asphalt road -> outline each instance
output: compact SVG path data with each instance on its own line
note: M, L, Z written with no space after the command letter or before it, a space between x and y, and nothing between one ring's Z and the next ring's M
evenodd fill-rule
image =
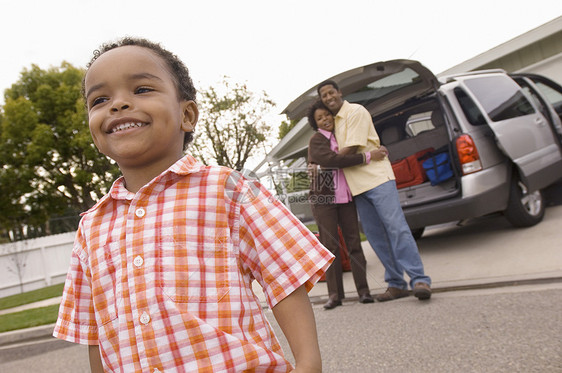
M562 372L562 283L545 286L533 286L511 287L480 291L462 291L440 294L428 302L421 302L412 297L390 302L365 305L353 302L330 311L324 311L318 306L315 310L323 361L324 372L495 372ZM288 346L283 342L284 351L289 351Z
M364 305L351 301L331 311L325 311L320 305L314 306L323 360L324 372L468 372L562 372L562 282L548 284L505 287L482 290L469 290L440 293L427 302L421 302L412 297L390 302ZM0 350L0 372L74 372L89 372L86 347L50 339L42 342ZM282 336L270 312L266 312L278 335ZM280 341L291 361L290 349L281 336Z
M549 281L533 285L507 286L475 290L437 291L429 302L421 302L411 297L390 302L361 305L351 298L342 306L330 311L323 310L321 295L314 305L325 372L555 372L562 372L562 282L559 272L561 234L556 229L562 220L560 213L562 202L562 182L546 191L548 205L552 207L542 225L526 230L514 230L500 217L488 217L467 226L435 230L420 241L420 250L438 286L463 285L468 278L473 285L481 276L484 282L511 277L506 274L520 273L528 280L535 277L536 264L554 263L546 269L553 271ZM89 372L86 348L51 338L43 340L0 348L0 372L70 372L74 373ZM290 351L270 312L266 312L289 359L293 360ZM381 281L382 271L373 259L371 287ZM318 289L325 295L322 285ZM352 287L345 285L352 294ZM490 271L498 277L490 277Z

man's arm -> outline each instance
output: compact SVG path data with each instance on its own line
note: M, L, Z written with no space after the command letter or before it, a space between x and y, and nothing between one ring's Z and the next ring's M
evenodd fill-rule
M356 153L359 146L350 146L339 150L339 154L341 155L345 155L354 154Z
M289 344L295 360L295 368L294 372L322 372L322 367L321 358L314 315L306 289L301 286L273 307L272 311Z
M91 373L104 373L99 347L98 345L89 345L88 347L89 359L91 371Z

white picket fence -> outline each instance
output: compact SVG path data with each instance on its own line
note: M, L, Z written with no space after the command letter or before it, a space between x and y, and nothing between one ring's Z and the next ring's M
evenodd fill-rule
M60 234L0 245L0 297L21 293L64 282L70 261L70 257L75 236L75 232Z

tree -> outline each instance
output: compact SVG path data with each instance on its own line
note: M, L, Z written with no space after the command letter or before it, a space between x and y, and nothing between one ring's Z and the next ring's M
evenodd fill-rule
M98 151L92 143L87 123L87 117L81 93L82 70L63 61L60 67L43 70L33 64L30 70L24 69L18 82L4 92L5 104L0 110L0 207L3 212L0 216L0 233L12 232L12 238L19 239L44 234L50 234L54 227L61 224L61 216L70 215L74 220L79 212L87 209L106 192L119 171L116 165Z
M278 136L279 140L283 139L298 122L299 121L294 120L284 121L286 120L282 121L279 127Z
M256 155L260 146L264 146L272 128L267 123L266 117L275 105L273 101L269 99L265 92L258 96L247 89L246 85L231 82L228 77L224 77L218 90L212 87L200 91L202 98L199 103L200 107L200 117L196 129L196 134L192 149L194 155L207 165L212 161L220 165L226 166L241 171L249 158Z
M24 293L24 281L25 269L27 265L27 258L29 253L27 250L28 245L28 241L23 241L9 244L4 246L4 252L2 252L2 255L7 255L10 260L7 267L8 272L10 272L17 276L20 289L20 293Z

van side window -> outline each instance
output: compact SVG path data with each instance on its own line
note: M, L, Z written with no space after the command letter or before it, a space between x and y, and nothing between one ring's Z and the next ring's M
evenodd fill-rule
M546 98L552 105L554 107L559 111L558 109L562 107L562 92L559 91L551 87L540 81L533 80L537 87Z
M520 85L522 90L530 97L533 102L538 109L545 118L550 118L550 116L548 110L542 100L533 89L529 86L527 82L521 79L516 79L516 82Z
M455 95L462 109L464 114L471 125L477 126L486 124L486 121L480 110L473 101L462 88L456 87L454 90Z
M492 121L496 122L504 120L534 113L534 109L530 103L520 90L518 85L512 79L502 76L488 76L478 78L465 80L465 84L478 100Z
M435 129L435 125L432 122L432 112L430 111L428 112L418 113L410 116L407 121L405 127L405 131L409 137L414 137L423 132L428 131Z

